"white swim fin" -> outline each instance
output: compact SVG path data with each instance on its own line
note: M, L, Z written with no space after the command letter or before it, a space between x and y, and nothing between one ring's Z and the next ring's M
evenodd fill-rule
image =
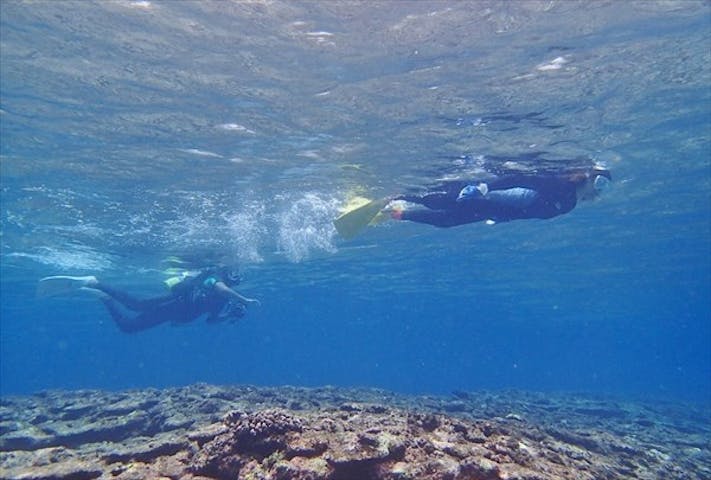
M91 283L96 282L96 277L92 276L51 276L40 279L38 284L36 293L37 297L47 297L59 295L76 291L84 287L86 287Z

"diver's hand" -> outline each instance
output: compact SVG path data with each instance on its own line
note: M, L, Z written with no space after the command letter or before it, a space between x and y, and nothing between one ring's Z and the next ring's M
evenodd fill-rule
M488 185L482 182L477 185L467 185L460 191L456 200L458 202L460 202L477 198L483 198L487 196L488 191Z
M223 298L229 299L233 299L241 303L246 306L254 304L260 307L261 303L259 300L246 297L242 295L238 292L229 287L223 282L220 281L215 283L215 288Z
M261 302L257 299L250 298L246 298L244 302L248 305L252 305L261 306Z

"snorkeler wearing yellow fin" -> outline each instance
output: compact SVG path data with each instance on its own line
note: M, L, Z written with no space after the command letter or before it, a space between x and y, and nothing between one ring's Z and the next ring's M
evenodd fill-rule
M346 239L352 238L367 226L388 218L432 225L442 229L477 222L498 223L521 219L549 219L569 212L574 209L579 201L592 200L598 197L612 179L610 171L600 165L584 166L548 173L525 174L516 172L480 181L450 180L435 186L425 193L400 195L353 205L334 221L337 231ZM394 204L403 201L405 206ZM388 208L391 201L394 205Z
M353 197L346 206L343 213L337 218L333 222L336 229L341 236L347 239L353 238L368 225L378 221L377 217L390 201L390 198L371 200L361 197Z

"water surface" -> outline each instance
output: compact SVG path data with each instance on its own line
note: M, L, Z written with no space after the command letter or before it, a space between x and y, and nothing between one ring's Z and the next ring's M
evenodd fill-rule
M709 400L711 393L711 231L710 116L711 12L706 1L374 2L4 1L0 10L0 159L2 187L0 386L3 395L52 388L118 388L183 385L196 382L315 385L372 386L410 393L497 388L568 390ZM348 242L337 237L330 221L352 193L373 197L423 189L438 178L514 166L529 169L555 168L582 156L611 168L616 181L604 197L553 220L469 225L447 230L401 223L385 223ZM245 275L243 292L264 302L237 325L166 327L135 335L121 334L91 296L36 300L36 279L53 274L90 274L138 292L159 293L167 255L217 255L239 262Z

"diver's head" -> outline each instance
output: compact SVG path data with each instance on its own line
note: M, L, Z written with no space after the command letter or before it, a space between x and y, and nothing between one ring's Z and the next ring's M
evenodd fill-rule
M224 266L220 268L220 273L224 281L228 286L232 286L240 284L241 278L238 268L230 266Z
M610 171L600 166L594 166L590 171L586 172L577 185L576 189L576 193L578 200L592 200L598 197L603 191L607 189L612 178Z

